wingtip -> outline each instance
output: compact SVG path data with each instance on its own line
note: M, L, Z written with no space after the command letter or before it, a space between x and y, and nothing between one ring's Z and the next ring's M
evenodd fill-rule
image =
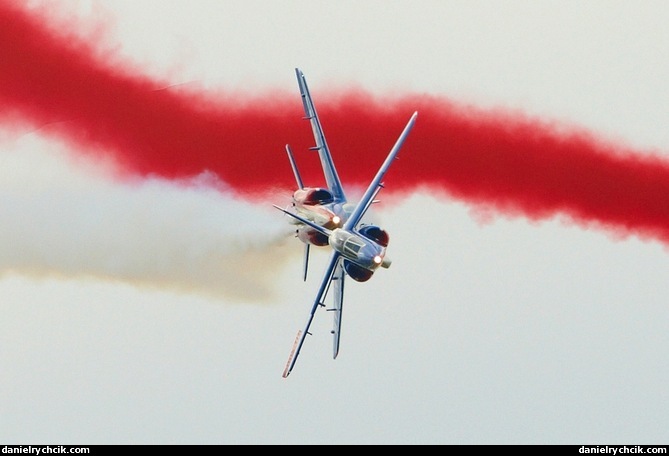
M282 376L283 378L287 378L291 371L294 364L295 359L297 355L297 349L302 333L302 329L297 332L296 338L284 370Z
M291 369L292 353L291 355L291 359L289 359L282 374L283 379L284 378L286 378L290 375Z

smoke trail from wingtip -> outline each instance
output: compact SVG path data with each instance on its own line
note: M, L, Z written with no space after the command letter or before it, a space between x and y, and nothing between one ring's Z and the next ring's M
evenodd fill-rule
M312 90L340 175L348 185L366 185L413 111L420 111L417 123L388 177L388 191L403 194L426 187L476 205L485 205L503 213L542 219L564 214L581 225L603 227L620 235L632 234L669 243L669 206L664 202L669 188L669 163L618 144L611 144L585 132L530 119L511 112L483 111L462 107L444 98L408 94L391 98L375 97L361 90L335 94L322 90ZM277 93L267 92L256 98L237 93L214 93L152 89L160 85L128 65L103 63L92 47L75 42L45 28L42 17L26 15L23 11L0 6L0 98L6 119L12 117L37 125L65 119L44 129L83 153L113 158L128 175L155 175L170 179L188 178L210 170L236 192L250 198L276 187L291 188L292 178L282 150L287 141L297 153L313 144L307 124L300 120L302 113L296 87ZM318 173L318 161L297 157L308 184Z

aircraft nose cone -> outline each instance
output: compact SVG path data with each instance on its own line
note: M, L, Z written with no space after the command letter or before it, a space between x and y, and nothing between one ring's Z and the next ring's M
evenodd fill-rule
M389 268L392 262L392 261L389 257L385 256L382 261L381 266L386 269Z

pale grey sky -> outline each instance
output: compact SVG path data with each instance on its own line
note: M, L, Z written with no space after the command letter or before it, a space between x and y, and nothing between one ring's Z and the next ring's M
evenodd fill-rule
M254 273L274 294L263 300L221 286L214 296L200 293L212 287L194 278L200 267L216 282L211 265L200 261L202 249L224 249L242 241L244 229L223 223L230 214L258 232L257 243L281 230L284 219L262 206L245 208L225 195L215 196L207 191L184 193L164 182L128 187L110 181L96 164L67 161L61 145L32 134L2 142L3 230L24 230L43 240L51 227L67 252L53 252L34 243L24 251L45 255L38 263L72 275L61 277L27 264L31 274L3 273L0 282L0 382L0 442L22 444L53 443L462 444L626 444L665 444L669 436L669 363L669 250L658 242L613 238L603 231L571 225L558 218L538 223L493 214L492 220L482 224L476 210L458 201L417 195L396 206L379 207L379 217L390 233L393 265L366 283L347 286L340 357L331 360L330 315L320 311L292 375L280 378L296 332L304 323L325 256L315 255L308 283L301 282L301 244L295 240L268 254L281 260L249 262L240 278L252 281ZM644 150L669 154L669 28L669 6L663 1L314 1L65 1L61 11L78 13L88 24L97 19L109 24L107 43L152 74L175 83L195 81L213 89L262 89L274 87L298 93L293 69L298 65L307 75L316 106L321 91L354 83L379 94L394 90L432 93L483 107L506 107L577 125ZM135 277L121 282L78 277L79 260L111 272L130 250L145 261ZM89 217L103 217L100 239L86 240L101 251L81 250L66 234L90 222ZM153 237L164 220L171 235L142 250L144 239ZM129 244L109 245L103 233L112 228L124 233ZM155 226L137 220L142 207L151 207ZM235 274L221 266L221 284ZM5 240L2 252L16 251L16 245ZM189 215L172 221L168 214L185 212Z

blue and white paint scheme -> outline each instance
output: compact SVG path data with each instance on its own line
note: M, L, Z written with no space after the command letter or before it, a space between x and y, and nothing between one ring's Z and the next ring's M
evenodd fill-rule
M330 247L331 251L325 271L305 325L298 333L283 374L287 378L293 369L318 307L325 307L325 299L331 287L333 292L333 308L334 322L332 331L333 337L333 358L337 357L339 350L345 279L347 275L357 282L367 282L379 267L388 268L392 262L386 255L389 239L387 232L378 226L360 223L366 212L383 186L382 180L416 121L418 112L414 112L394 145L360 200L356 203L349 202L346 197L329 149L303 73L300 69L295 69L305 112L305 118L310 121L316 145L310 149L318 152L326 182L327 188L305 187L297 167L291 148L286 144L286 150L299 188L294 192L291 204L285 209L275 205L280 210L289 215L296 231L296 236L305 244L304 265L304 281L307 275L310 246Z

